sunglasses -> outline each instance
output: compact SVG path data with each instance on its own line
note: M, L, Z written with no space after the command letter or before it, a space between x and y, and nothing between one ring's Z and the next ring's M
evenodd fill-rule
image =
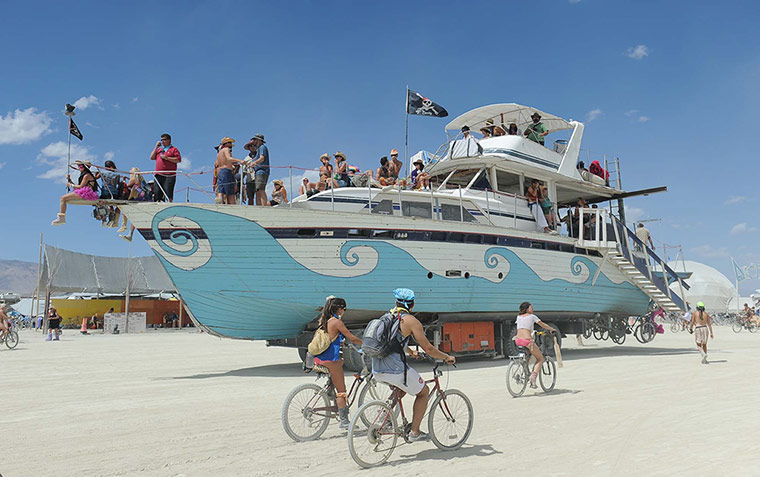
M398 157L398 154L391 154L391 157Z

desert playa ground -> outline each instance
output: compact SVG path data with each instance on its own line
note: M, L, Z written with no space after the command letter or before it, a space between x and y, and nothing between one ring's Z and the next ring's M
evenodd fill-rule
M261 342L223 340L193 331L168 331L131 335L83 335L68 329L60 342L44 342L40 334L24 330L17 350L0 349L2 369L0 435L0 474L5 476L189 476L354 475L361 472L349 455L344 435L333 423L321 440L295 444L283 431L279 417L283 400L291 388L315 379L302 374L295 349L268 348ZM756 475L760 468L758 399L760 388L760 335L717 327L708 365L703 365L688 333L659 335L650 345L627 342L623 347L591 340L581 348L572 336L565 339L565 367L559 370L557 388L550 395L528 390L523 398L511 398L505 389L505 360L466 360L448 374L448 386L466 392L475 409L475 427L466 445L454 452L440 452L430 442L399 446L384 467L363 471L359 475L481 475L494 471L538 475ZM431 365L414 363L426 378Z

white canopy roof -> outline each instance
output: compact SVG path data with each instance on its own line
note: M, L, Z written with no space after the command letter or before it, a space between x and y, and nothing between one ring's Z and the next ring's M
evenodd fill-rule
M684 281L691 287L685 293L687 302L694 308L697 302L703 301L708 313L724 313L730 311L730 303L735 300L736 292L734 286L728 278L713 267L698 262L681 260L667 264L676 271L687 271L692 272L692 276ZM680 294L680 288L676 282L670 285L672 291Z
M489 105L471 110L459 116L446 125L445 130L458 130L467 125L472 131L476 131L485 126L486 120L493 119L494 125L499 125L503 122L507 126L511 123L515 123L520 131L523 131L532 121L530 117L536 111L541 117L541 122L552 132L562 130L571 129L572 127L566 120L531 107L521 105L513 103L502 103Z

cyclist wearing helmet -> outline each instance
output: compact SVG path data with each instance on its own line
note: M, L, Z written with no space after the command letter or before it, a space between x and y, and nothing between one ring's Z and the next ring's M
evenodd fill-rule
M420 425L426 411L429 398L429 389L417 371L407 365L398 353L392 353L383 358L372 358L372 366L375 379L398 388L404 392L416 396L413 408L413 416L409 441L427 440L427 434L420 432ZM427 339L422 325L418 319L410 313L414 306L415 294L411 289L399 288L393 291L396 301L396 307L390 310L390 314L399 316L400 324L397 339L401 342L401 346L410 357L418 358L418 353L409 347L409 341L412 336L425 353L434 358L443 359L447 364L452 364L456 361L454 357L441 352Z
M319 319L319 327L328 333L331 343L326 350L314 358L314 363L322 365L329 370L331 379L336 390L336 398L341 429L347 429L349 424L349 414L346 400L347 396L343 366L343 361L340 356L340 348L344 339L347 339L361 347L362 341L348 330L341 319L347 308L346 301L342 298L330 296L326 301Z
M536 381L539 371L544 360L544 356L536 345L532 338L532 334L535 323L554 334L555 330L551 327L540 320L535 314L531 303L527 302L522 302L519 308L519 314L516 319L517 334L514 339L516 345L527 348L536 360L533 371L529 378L531 388L536 388Z
M710 315L705 312L705 306L703 302L698 302L696 306L697 311L692 314L690 328L690 332L694 331L695 340L699 351L702 356L702 364L708 364L707 357L707 352L708 330L709 328L709 336L712 340L714 338Z

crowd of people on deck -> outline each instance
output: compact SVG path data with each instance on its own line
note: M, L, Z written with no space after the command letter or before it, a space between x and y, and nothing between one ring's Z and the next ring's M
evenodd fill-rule
M173 202L177 169L183 158L179 150L173 143L171 135L164 133L152 148L149 159L154 162L153 171L142 173L138 167L132 167L127 174L118 170L113 160L107 160L102 166L94 166L87 160L78 160L70 166L81 173L75 183L68 174L67 181L71 191L60 198L60 212L51 225L65 225L66 205L73 200L96 201L110 199L133 201L162 201ZM224 136L215 148L217 154L214 164L212 186L216 203L225 204L245 203L260 206L277 206L289 203L288 192L282 180L274 180L270 198L266 195L271 171L270 154L263 134L256 134L244 145L247 155L241 159L232 156L235 139ZM327 190L348 187L373 187L380 188L393 185L414 190L430 190L431 178L422 159L415 160L408 178L402 175L403 163L399 158L399 151L393 147L388 155L379 158L379 167L362 172L358 167L348 164L346 153L339 151L333 154L324 153L319 157L318 178L315 182L304 176L298 188L299 195L311 196ZM538 225L538 231L556 234L561 224L557 218L545 184L535 179L524 191L530 209ZM542 145L549 130L542 122L538 111L531 115L532 122L521 132L515 123L505 124L503 120L498 125L490 118L480 130L484 138L508 135L521 136ZM118 227L123 239L131 242L135 228L120 211L117 205L101 203L95 206L94 216L105 227ZM578 169L584 179L589 180L589 175L597 177L609 184L609 174L596 160L587 171L583 162L579 162ZM561 221L566 222L571 236L579 236L579 208L586 205L580 198L578 207ZM470 135L470 128L465 125L462 129L462 139L455 141L450 149L454 150L457 142L462 140L469 151L470 142L480 149L477 139ZM593 221L584 224L585 229L593 226ZM152 180L146 179L146 174L153 176Z

